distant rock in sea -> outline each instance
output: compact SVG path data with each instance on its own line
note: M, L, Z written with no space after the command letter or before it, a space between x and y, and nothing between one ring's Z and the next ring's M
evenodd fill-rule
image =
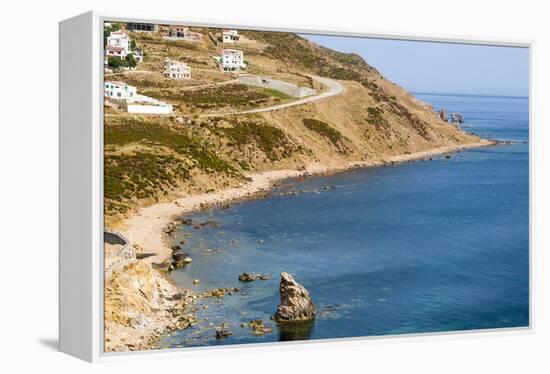
M451 113L451 121L454 123L460 123L460 124L464 123L464 118L462 114L456 112L452 112L454 113Z
M448 114L446 110L447 109L442 108L438 113L439 118L444 121L447 122L448 122Z
M307 290L303 286L296 282L290 274L283 272L281 275L280 288L279 286L280 296L280 303L275 314L274 313L273 319L279 322L297 322L310 320L315 317L316 309Z

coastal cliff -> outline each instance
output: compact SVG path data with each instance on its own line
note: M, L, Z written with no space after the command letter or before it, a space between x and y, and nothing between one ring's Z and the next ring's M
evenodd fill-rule
M105 351L121 351L149 349L161 333L171 330L185 328L195 321L195 316L190 310L196 297L191 291L183 290L172 284L146 261L136 260L130 262L122 269L113 273L105 282L104 314L105 318Z

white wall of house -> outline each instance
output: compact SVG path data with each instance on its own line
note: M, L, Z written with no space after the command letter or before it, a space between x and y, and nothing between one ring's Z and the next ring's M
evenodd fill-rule
M127 34L123 32L111 32L107 39L107 45L110 46L116 47L120 47L124 48L128 53L130 49L130 40Z
M222 69L226 71L237 70L246 68L246 64L244 62L244 56L243 51L239 50L231 49L224 49L221 54L220 65Z
M191 69L188 65L183 62L176 61L172 60L165 60L164 67L164 72L163 74L165 78L180 79L191 79Z
M232 44L236 43L239 39L238 31L236 30L223 30L222 33L222 41L223 43Z
M104 96L111 98L122 100L131 100L136 96L137 92L137 88L133 86L126 84L122 82L118 82L106 81L104 84Z
M172 105L168 104L162 105L150 105L132 104L128 104L127 109L128 113L141 114L157 114L164 115L171 114L173 111Z

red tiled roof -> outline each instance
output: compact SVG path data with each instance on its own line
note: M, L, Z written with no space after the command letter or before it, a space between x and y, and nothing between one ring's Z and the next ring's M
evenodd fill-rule
M121 47L108 45L107 48L107 50L120 51L125 50L125 48Z

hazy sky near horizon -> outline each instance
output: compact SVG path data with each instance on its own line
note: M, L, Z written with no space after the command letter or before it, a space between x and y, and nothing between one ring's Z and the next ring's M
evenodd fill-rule
M418 92L468 94L522 96L528 96L529 74L529 53L527 48L460 44L349 37L314 35L302 35L310 40L328 48L343 52L355 52L362 56L368 63L376 68L386 77L410 91Z

